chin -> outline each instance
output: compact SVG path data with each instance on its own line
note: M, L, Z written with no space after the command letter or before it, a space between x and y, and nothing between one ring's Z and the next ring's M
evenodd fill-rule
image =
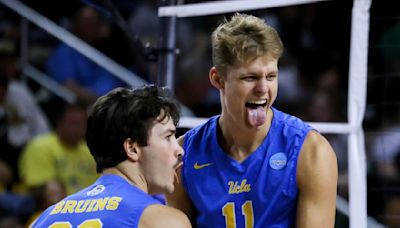
M168 185L165 185L152 188L154 189L149 190L149 194L169 194L173 193L174 189L174 185L172 184Z
M164 192L167 194L172 194L174 191L174 187L170 188L169 188Z
M168 194L172 194L174 191L174 185L172 182L171 184L167 186L164 188L164 192Z

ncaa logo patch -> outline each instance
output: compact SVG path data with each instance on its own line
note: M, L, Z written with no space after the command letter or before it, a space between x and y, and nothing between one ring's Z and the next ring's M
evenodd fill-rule
M96 186L91 190L88 192L87 191L87 196L94 196L99 194L105 190L105 186L103 185L98 185Z
M269 164L272 169L279 170L283 169L286 165L287 163L287 155L282 152L278 152L280 153L277 153L270 157Z

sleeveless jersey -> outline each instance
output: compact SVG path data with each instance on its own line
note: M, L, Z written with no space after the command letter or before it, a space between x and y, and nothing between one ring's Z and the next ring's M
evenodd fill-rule
M120 176L111 174L107 174L100 177L94 184L83 190L77 193L67 197L58 203L46 209L36 221L33 227L50 227L54 228L61 227L130 227L138 227L140 218L145 208L152 204L160 204L159 202L137 187L130 184Z
M299 119L279 111L273 108L273 117L270 129L267 136L256 150L240 163L224 153L217 140L217 130L219 116L215 116L203 125L192 129L186 133L183 147L185 151L182 173L182 181L188 195L197 209L197 227L215 227L244 228L257 227L261 228L268 227L294 227L298 192L296 174L298 156L307 134L312 128Z

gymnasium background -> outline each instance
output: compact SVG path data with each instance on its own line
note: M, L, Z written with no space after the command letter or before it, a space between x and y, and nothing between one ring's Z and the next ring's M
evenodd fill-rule
M348 99L350 51L353 1L331 0L298 5L243 11L263 18L270 24L277 29L285 46L285 51L279 63L279 93L275 106L286 112L300 117L309 122L338 123L348 122ZM395 1L385 1L373 0L370 8L366 106L362 124L364 131L365 141L368 227L400 227L400 92L400 10ZM160 66L158 62L156 51L163 48L160 19L158 15L158 7L166 1L124 0L111 1L125 23L123 27L102 1L75 1L25 0L23 4L68 31L71 27L72 18L77 9L84 5L94 6L103 16L109 27L110 32L108 37L94 48L140 78L146 83L157 83L159 79ZM210 34L220 20L231 13L208 16L177 18L176 23L176 47L180 51L175 57L174 72L172 85L179 101L185 106L184 113L185 117L207 118L220 112L218 92L212 88L208 80L208 71L211 66L211 57ZM37 77L33 77L21 68L23 82L32 90L36 101L51 121L57 109L57 99L67 99L53 90L44 81L52 80L52 76L47 74L45 65L48 57L60 40L28 20L22 20L20 14L8 7L5 0L0 0L0 51L13 52L23 59L21 67L29 65L43 74ZM340 173L338 191L340 199L336 227L349 227L349 210L348 206L349 192L348 185L350 181L348 173L348 134L331 134L325 134L337 153ZM177 1L182 4L200 3L203 1ZM6 218L10 213L1 209L2 218ZM178 133L182 135L189 127L181 127ZM3 194L15 188L3 187ZM139 47L138 41L149 48L145 50ZM10 214L20 219L17 211ZM4 149L0 148L1 153L8 153Z

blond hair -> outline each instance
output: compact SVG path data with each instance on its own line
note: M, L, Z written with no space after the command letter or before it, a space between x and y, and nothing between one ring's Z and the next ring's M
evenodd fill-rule
M243 14L235 13L228 22L225 18L222 23L216 28L212 34L213 65L217 68L218 71L224 71L226 66L232 66L238 64L247 63L255 58L269 54L278 59L283 54L283 45L276 30L272 27L268 25L261 19L254 16Z

